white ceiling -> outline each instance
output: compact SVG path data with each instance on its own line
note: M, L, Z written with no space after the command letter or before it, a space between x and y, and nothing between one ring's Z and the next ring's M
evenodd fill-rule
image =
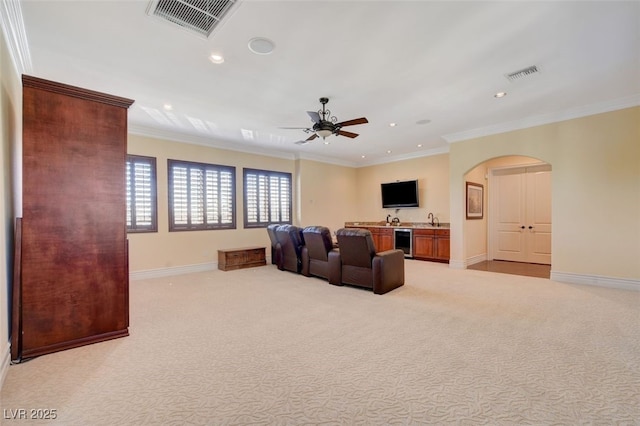
M208 40L173 25L147 16L148 1L22 1L21 5L32 65L29 74L136 100L129 112L130 131L253 152L316 159L357 166L448 151L448 141L639 104L640 95L640 2L543 2L327 1L266 1L244 0ZM312 124L305 111L320 109L318 97L329 97L328 109L341 121L367 116L369 123L343 129L361 134L355 139L331 136L326 146L320 138L303 146L293 143L309 136L300 130L279 129L284 126L304 127ZM256 55L247 48L252 37L266 37L276 44L271 55ZM539 67L540 73L511 83L504 75L532 65ZM216 66L207 59L214 51L225 56L225 63ZM509 93L502 99L493 98L499 90ZM162 108L167 102L174 108L169 112Z

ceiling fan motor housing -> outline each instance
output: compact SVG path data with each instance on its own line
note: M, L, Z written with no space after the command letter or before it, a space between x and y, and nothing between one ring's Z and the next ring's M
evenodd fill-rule
M323 138L332 134L337 130L335 125L333 123L326 121L323 120L313 125L313 131L317 133L318 133L318 135L323 137Z

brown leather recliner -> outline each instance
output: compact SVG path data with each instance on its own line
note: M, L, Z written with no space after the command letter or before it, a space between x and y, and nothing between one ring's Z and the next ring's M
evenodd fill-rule
M321 277L328 280L332 284L337 285L341 285L341 273L340 252L334 248L329 228L321 226L308 226L303 229L302 232L305 245L302 249L302 274L306 276L314 276Z
M276 230L280 225L276 224L272 224L267 226L267 230L271 243L271 263L277 265L281 254L281 248L277 240Z
M304 242L301 231L302 229L293 225L280 225L276 230L276 234L277 240L280 246L280 253L277 266L281 270L286 270L297 273L300 273L302 268L302 262L301 255Z
M372 288L375 294L384 294L404 284L404 251L397 249L376 253L374 243L370 231L363 229L343 229L336 231L342 266L341 271L341 283L368 288Z

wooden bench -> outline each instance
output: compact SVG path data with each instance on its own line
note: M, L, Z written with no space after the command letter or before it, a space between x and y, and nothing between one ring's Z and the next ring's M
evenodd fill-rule
M265 247L244 247L242 248L235 248L218 250L218 269L225 271L266 265Z

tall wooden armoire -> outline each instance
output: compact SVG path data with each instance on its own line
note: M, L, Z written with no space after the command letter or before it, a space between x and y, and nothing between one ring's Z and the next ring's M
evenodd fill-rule
M134 101L109 95L23 75L23 214L16 244L20 249L17 257L12 310L12 359L18 360L128 335L129 309L128 256L126 232L125 166L127 133L127 109Z

